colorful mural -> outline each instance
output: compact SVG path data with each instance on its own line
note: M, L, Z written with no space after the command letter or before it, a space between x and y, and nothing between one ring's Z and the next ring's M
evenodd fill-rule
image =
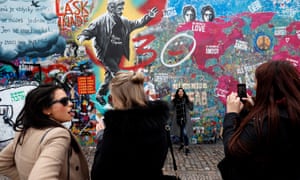
M236 91L236 86L239 82L247 84L248 93L256 95L253 89L253 72L258 65L266 61L273 60L292 61L299 69L300 53L299 49L300 43L300 2L296 0L245 0L241 1L229 0L181 0L126 0L124 6L122 17L134 22L150 13L153 8L157 8L157 14L148 22L129 32L128 44L129 54L122 55L118 66L120 70L135 70L142 69L148 77L144 88L153 100L157 98L170 101L172 95L178 87L183 87L195 103L195 107L192 115L194 123L195 135L192 139L193 143L209 142L211 137L215 137L220 129L225 109L224 105L226 95L232 91ZM101 86L105 82L107 65L98 56L93 38L79 41L79 36L88 28L94 28L92 22L107 13L108 2L117 0L21 0L17 1L9 0L0 0L0 87L6 91L0 91L0 121L4 121L3 110L12 105L3 93L8 92L12 94L16 91L11 89L14 85L56 81L65 85L69 90L69 94L74 104L74 110L76 114L71 127L83 145L90 145L94 143L94 124L107 109L109 105L99 103L97 96ZM0 131L0 139L4 138L7 131ZM110 54L119 53L116 49L109 49ZM108 92L103 98L107 102ZM113 42L118 43L116 36Z

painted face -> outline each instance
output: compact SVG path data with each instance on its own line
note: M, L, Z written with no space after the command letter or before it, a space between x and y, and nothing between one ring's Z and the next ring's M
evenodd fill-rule
M205 12L203 16L204 20L203 18L204 22L208 22L212 21L213 15L214 14L210 11L209 10L205 11Z
M64 122L71 121L74 115L73 111L72 113L71 110L73 105L71 101L69 99L67 95L64 90L60 89L57 89L54 93L54 97L50 107L47 109L45 113L49 114L50 118L62 123Z
M115 14L118 16L122 16L123 14L124 7L124 3L119 4L117 5L115 10L114 13Z
M184 16L185 20L185 22L189 22L195 19L195 17L194 13L190 10L188 10L185 14Z

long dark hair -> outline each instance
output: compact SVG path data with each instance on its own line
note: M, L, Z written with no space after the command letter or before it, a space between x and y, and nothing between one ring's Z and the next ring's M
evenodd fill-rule
M175 93L175 95L173 101L174 102L175 102L180 99L182 99L178 96L180 95L178 94L181 89L183 92L183 97L182 98L186 101L184 102L189 103L189 99L188 96L185 91L182 87L181 87L177 89Z
M21 135L19 136L18 143L21 144L23 143L23 139L26 133L29 128L42 129L53 127L60 127L65 128L63 125L49 118L49 116L43 113L43 110L50 107L54 97L54 92L59 89L64 89L61 85L55 84L49 83L51 84L42 84L37 87L29 92L26 96L24 105L16 119L16 121L13 127L15 131L21 132ZM77 143L72 142L74 138L71 138L71 143L76 152L78 149Z
M268 127L266 140L271 140L272 138L278 131L280 120L280 115L278 105L286 109L288 114L288 120L289 125L294 128L299 130L300 126L300 75L298 70L294 65L287 61L268 61L257 68L255 72L255 76L257 81L256 93L256 97L255 104L248 115L242 120L240 126L234 134L229 142L229 152L236 155L240 152L246 152L250 145L244 142L239 140L239 136L245 127L249 122L253 120L256 131L258 135L259 141L262 137L263 127L263 123L267 123Z
M54 92L58 89L63 89L60 86L51 84L42 84L37 87L29 92L26 96L25 103L21 111L18 116L17 116L15 125L13 127L15 131L20 131L25 133L27 129L33 127L33 128L42 129L50 127L58 127L62 126L62 125L50 119L47 115L43 113L43 109L48 108L51 106L50 102L52 102L54 96Z

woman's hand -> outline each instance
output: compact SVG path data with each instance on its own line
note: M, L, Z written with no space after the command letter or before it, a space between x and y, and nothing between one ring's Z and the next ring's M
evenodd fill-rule
M244 105L243 104L240 100L240 97L238 97L238 94L234 92L233 92L227 96L226 107L226 112L229 113L231 112L240 113L240 112Z
M98 133L100 131L105 129L105 125L103 121L103 117L97 122L96 127L96 132Z
M103 137L105 126L103 119L104 117L102 116L100 120L97 121L96 128L96 138L97 142L100 142L103 138Z
M247 92L247 97L243 97L242 100L246 101L252 105L253 107L254 105L254 101L252 97L253 96L250 96Z

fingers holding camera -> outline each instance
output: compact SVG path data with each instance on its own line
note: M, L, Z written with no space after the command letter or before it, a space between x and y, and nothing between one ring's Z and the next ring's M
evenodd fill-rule
M233 92L227 96L226 105L226 112L228 113L232 112L239 113L243 107L243 103L240 101L240 97L238 97L238 94L234 92Z
M248 102L249 103L253 106L254 106L254 100L251 95L250 96L247 92L247 97L242 97L241 99Z

